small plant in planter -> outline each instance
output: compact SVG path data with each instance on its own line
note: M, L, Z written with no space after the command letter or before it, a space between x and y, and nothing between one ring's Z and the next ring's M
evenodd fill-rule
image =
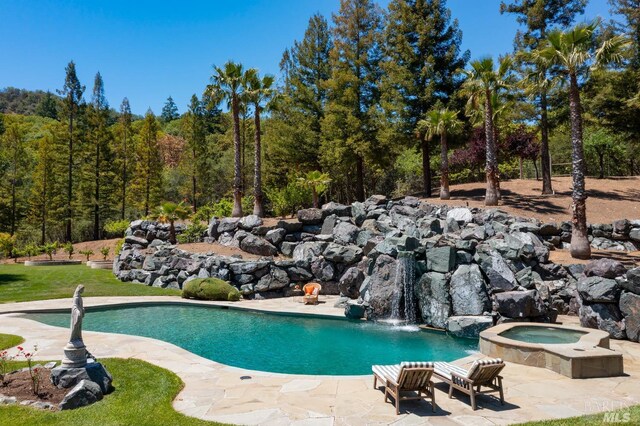
M71 260L74 253L75 252L73 244L70 242L69 242L64 245L64 250L68 255L69 260Z
M54 260L53 259L53 255L56 254L59 247L58 241L46 244L41 247L42 252L43 252L48 255L50 261Z
M110 252L110 248L106 246L105 246L100 249L100 252L103 256L103 260L106 261L108 256Z
M24 253L28 258L30 260L32 256L37 256L40 252L39 247L36 246L32 244L28 244L24 249Z
M89 261L91 255L92 256L94 254L93 250L89 250L91 249L87 250L83 250L79 251L80 254L85 256L86 257L86 261Z

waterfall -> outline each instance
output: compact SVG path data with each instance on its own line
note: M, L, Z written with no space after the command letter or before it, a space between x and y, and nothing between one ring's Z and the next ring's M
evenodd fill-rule
M414 287L415 285L415 261L413 252L405 251L401 251L398 253L395 283L395 289L391 306L391 319L397 321L402 321L411 324L416 323L416 307Z

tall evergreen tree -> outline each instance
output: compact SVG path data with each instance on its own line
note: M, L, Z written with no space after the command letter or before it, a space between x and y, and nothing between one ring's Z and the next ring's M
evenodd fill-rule
M169 96L166 101L162 109L161 116L161 120L166 123L167 123L176 119L179 118L178 108L171 96Z
M63 89L57 92L63 96L62 109L62 117L67 121L68 129L67 193L66 213L65 222L65 241L72 241L73 193L74 147L74 122L77 118L81 110L82 98L86 86L81 85L77 77L75 64L72 60L65 69L66 74Z
M451 20L451 13L446 4L446 0L393 0L389 3L385 33L385 51L387 58L383 66L385 71L383 81L384 86L383 97L385 107L395 129L393 138L402 140L407 146L417 138L417 142L422 152L423 189L427 197L431 195L430 145L424 131L418 128L417 124L437 102L447 105L450 99L463 83L458 70L463 69L469 58L469 51L461 52L462 33L459 28L457 20Z
M119 126L120 135L118 148L120 165L120 180L121 188L120 195L121 201L120 216L123 221L126 217L127 197L127 190L130 178L129 175L129 157L132 153L131 147L133 142L132 125L132 115L128 98L125 97L122 102L120 107Z
M7 180L8 184L9 210L9 230L11 235L15 234L24 205L22 194L27 174L28 157L26 143L26 130L24 124L17 121L17 119L12 118L7 120L5 132L2 136L1 154L8 162Z
M108 203L107 197L112 194L108 187L111 187L112 179L106 179L110 174L110 151L109 147L110 135L107 125L107 121L109 112L109 106L104 93L104 83L101 74L98 72L95 77L91 103L88 110L88 119L93 149L86 154L94 161L85 164L92 164L92 169L93 193L91 199L93 214L93 239L97 240L101 238L101 213L105 210Z
M365 197L365 162L372 157L371 153L376 149L377 137L377 109L380 97L378 82L381 76L381 11L372 0L341 0L339 12L333 16L334 24L333 32L334 44L330 54L332 69L331 77L327 83L329 99L322 125L323 136L322 147L322 161L325 167L330 167L342 175L345 198L352 199L352 194L347 191L347 180L351 174L350 170L355 168L355 198L362 201Z
M194 212L197 212L198 202L198 195L200 191L200 176L204 173L206 150L206 141L204 115L204 108L197 96L193 93L187 111L182 122L183 130L182 130L186 143L186 154L185 158L190 175L191 181L191 202Z
M135 186L137 197L140 203L145 216L148 216L152 208L158 205L162 198L162 170L163 166L158 141L158 135L159 127L156 118L150 108L145 115L139 135L139 139L136 150L137 164L135 179L136 179Z
M578 14L582 14L588 0L513 0L507 3L502 1L500 5L500 12L514 14L518 23L525 26L526 30L523 32L519 30L516 34L514 45L517 51L529 52L539 46L546 38L549 31L555 27L566 27L570 25ZM543 181L542 194L552 194L551 169L549 146L548 93L550 81L549 70L539 63L525 61L524 67L530 69L529 75L536 78L531 78L529 88L537 103L541 136L541 147L542 177Z
M36 107L35 113L40 116L58 120L58 100L51 92L47 91L43 98L41 100Z

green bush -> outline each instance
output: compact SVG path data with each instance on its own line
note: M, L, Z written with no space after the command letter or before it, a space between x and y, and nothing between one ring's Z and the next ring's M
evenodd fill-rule
M204 300L227 301L238 301L240 298L240 292L234 287L225 281L215 278L199 278L186 282L183 287L182 294L182 298Z
M130 221L126 220L108 221L104 224L104 230L106 234L110 237L123 237L125 232L129 225Z
M119 255L125 242L125 240L124 238L119 240L116 243L114 253L115 255Z
M178 242L182 244L189 243L194 243L201 242L203 235L208 228L200 222L194 222L189 225L186 228L181 234L177 236Z

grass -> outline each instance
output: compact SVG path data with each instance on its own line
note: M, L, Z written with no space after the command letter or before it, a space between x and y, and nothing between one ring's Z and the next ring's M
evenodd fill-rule
M205 425L209 426L219 424L185 416L175 411L171 403L183 386L181 379L172 372L140 360L130 359L105 359L101 361L113 376L116 390L95 404L75 410L52 412L14 405L0 407L0 425L62 425L66 426L95 425L151 425Z
M640 423L640 405L636 405L606 413L602 413L556 420L548 420L523 423L519 426L577 426L618 424L636 425Z
M118 281L110 270L91 269L85 265L45 266L32 266L28 267L18 264L5 264L0 266L0 303L18 302L72 297L77 284L83 284L85 288L84 296L88 297L97 296L119 296L180 295L180 290L162 289L138 284L126 283Z
M8 334L1 334L0 332L0 350L3 350L20 344L25 341L22 337L14 335Z

